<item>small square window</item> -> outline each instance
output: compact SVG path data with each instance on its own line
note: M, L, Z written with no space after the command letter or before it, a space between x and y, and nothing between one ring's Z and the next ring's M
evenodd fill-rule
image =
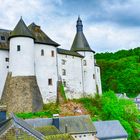
M66 75L66 70L64 69L62 69L62 75Z
M5 40L5 36L1 36L1 40Z
M51 51L51 56L54 57L54 51Z
M52 85L52 79L48 79L48 85Z
M10 66L7 66L7 70L9 67Z
M41 52L41 56L44 56L44 50L42 48Z
M17 51L20 51L20 45L17 45Z
M8 62L9 62L9 58L5 58L5 61Z

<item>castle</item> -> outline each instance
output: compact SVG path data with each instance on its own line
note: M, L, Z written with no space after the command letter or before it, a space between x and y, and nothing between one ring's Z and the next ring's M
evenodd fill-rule
M83 30L83 26L82 21L79 16L78 18L76 27L77 31L75 37L70 50L61 49L59 44L54 41L47 36L41 29L41 27L33 23L27 27L22 18L19 21L13 31L2 29L0 29L0 92L1 102L7 105L9 111L13 112L32 111L36 111L40 109L43 103L51 102L56 100L57 96L57 91L58 81L61 81L63 83L67 98L71 99L74 98L79 98L85 96L93 95L96 93L102 94L100 74L100 69L95 60L94 57L95 52L91 48L88 43L84 35Z

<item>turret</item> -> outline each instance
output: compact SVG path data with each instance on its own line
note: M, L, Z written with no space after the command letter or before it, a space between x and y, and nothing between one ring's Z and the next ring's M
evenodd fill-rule
M83 32L83 26L82 21L79 16L77 21L76 28L76 33L71 49L71 51L74 51L79 53L84 56L84 57L81 62L82 64L83 83L83 87L85 95L91 95L93 92L93 94L97 92L95 77L95 73L94 58L94 53L95 53L90 47Z
M10 34L9 40L10 44L10 64L9 71L12 72L12 76L33 76L34 74L34 39L32 34L28 28L27 27L22 18L21 18L18 23L14 29Z

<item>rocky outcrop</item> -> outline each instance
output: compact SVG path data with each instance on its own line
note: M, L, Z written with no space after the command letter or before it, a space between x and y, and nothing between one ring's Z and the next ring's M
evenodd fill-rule
M7 111L10 112L34 112L38 111L42 109L43 103L42 97L38 86L37 84L36 77L34 76L20 76L12 77L12 75L13 74L9 73L8 74L5 85L2 96L1 103L5 105L7 105Z

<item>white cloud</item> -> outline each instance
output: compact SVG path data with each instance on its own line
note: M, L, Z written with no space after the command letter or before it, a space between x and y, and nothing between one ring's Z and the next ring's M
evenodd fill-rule
M58 9L58 5L62 6L63 4L63 0L9 0L0 0L0 10L1 8L0 17L0 28L13 29L17 23L21 15L25 21L27 25L31 23L32 22L38 23L47 34L49 36L55 41L61 44L63 48L70 49L71 46L75 35L77 15L72 14L71 16L65 16L63 9ZM124 28L108 23L93 24L85 22L84 21L88 18L84 16L83 20L84 28L84 32L88 41L90 45L94 50L98 52L111 51L115 51L121 49L128 49L132 47L137 47L139 44L140 28ZM115 7L109 7L113 9ZM117 4L118 8L120 7ZM89 14L90 16L90 12L89 10Z

